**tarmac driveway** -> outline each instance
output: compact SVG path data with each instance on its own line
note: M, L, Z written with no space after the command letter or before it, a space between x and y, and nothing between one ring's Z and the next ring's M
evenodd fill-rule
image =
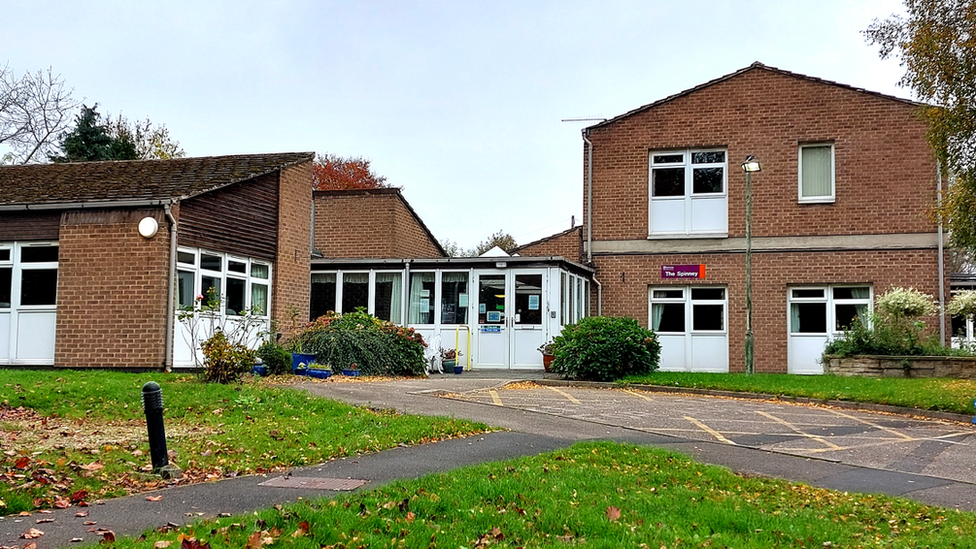
M644 392L639 390L541 386L528 382L449 394L443 397L501 407L506 407L614 426L645 432L746 447L867 467L914 473L976 484L976 431L972 424L923 419L876 412L844 410L815 406L694 395Z

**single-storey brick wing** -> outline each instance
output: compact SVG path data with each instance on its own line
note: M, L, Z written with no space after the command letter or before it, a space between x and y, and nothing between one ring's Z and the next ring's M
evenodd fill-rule
M232 316L247 308L270 326L270 319L307 318L309 302L308 283L312 225L311 152L139 161L77 163L0 167L0 365L48 365L58 367L115 367L157 369L192 363L189 344L181 334L174 309L189 306L212 287L225 297L220 314Z

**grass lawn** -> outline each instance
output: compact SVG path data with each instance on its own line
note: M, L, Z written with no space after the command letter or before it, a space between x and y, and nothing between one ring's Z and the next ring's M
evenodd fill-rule
M752 376L740 374L686 373L678 372L656 372L649 375L628 377L623 383L658 385L748 392L837 400L877 403L974 415L974 400L976 396L976 381L939 378L911 379L843 377L829 375L807 376L784 374L756 374Z
M12 514L37 508L60 507L157 488L167 483L152 475L141 393L142 384L151 380L161 385L165 409L164 416L171 462L183 469L185 478L178 482L194 482L324 462L334 458L486 431L486 425L460 420L403 415L393 411L373 411L311 396L305 393L256 381L235 385L203 384L194 376L154 373L139 374L103 371L33 371L0 369L0 514Z
M759 548L782 547L975 547L976 515L888 497L841 493L777 480L740 477L720 467L699 464L681 455L647 448L611 443L580 443L566 450L504 462L475 466L411 481L398 482L369 492L294 504L249 515L208 520L176 530L153 532L142 538L117 539L114 548L176 547L195 543L216 548L262 547L331 548L386 547L544 547L639 548L712 547Z

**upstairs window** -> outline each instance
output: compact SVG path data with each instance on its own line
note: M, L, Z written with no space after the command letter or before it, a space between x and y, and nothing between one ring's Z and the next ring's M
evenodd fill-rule
M714 150L655 151L650 153L649 237L714 236L727 236L727 155L725 150Z
M827 203L834 202L835 197L834 176L834 148L832 144L811 144L800 146L799 151L798 171L799 183L799 203Z

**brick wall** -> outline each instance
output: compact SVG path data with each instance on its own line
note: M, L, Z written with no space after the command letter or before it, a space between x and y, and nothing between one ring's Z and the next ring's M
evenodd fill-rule
M279 321L279 330L287 334L292 326L292 313L297 312L297 321L302 322L309 317L312 186L311 163L306 162L280 170L278 186L278 231L277 256L274 267L274 286L272 300L272 316Z
M593 239L598 240L644 239L648 232L648 208L649 150L707 147L728 147L728 235L744 236L744 175L739 165L746 155L753 154L762 162L762 172L754 175L753 235L830 235L935 232L935 224L926 214L935 201L935 161L925 140L926 127L912 104L764 69L757 68L592 130L590 138L594 145L593 188ZM835 146L836 201L831 204L798 204L798 144L831 140Z
M937 250L913 251L875 251L780 253L757 253L753 255L753 322L756 372L787 372L788 287L798 285L859 284L872 283L876 296L893 286L912 287L931 295L938 295ZM682 255L660 255L600 256L594 258L598 277L603 286L602 308L605 315L633 317L646 327L649 317L648 292L650 286L683 285L719 285L728 287L729 370L734 372L744 370L745 304L744 280L745 276L744 254L686 254ZM661 265L691 265L706 264L705 280L677 281L661 279ZM928 319L929 325L937 327L937 319Z
M326 258L434 258L443 256L436 243L395 188L358 191L320 191L315 193L315 246Z
M108 210L65 212L61 220L57 304L57 330L54 365L58 367L106 367L163 368L165 360L167 282L169 267L169 229L162 210ZM138 234L137 223L145 216L153 216L159 224L159 231L153 238L145 239Z
M534 256L560 256L571 261L580 262L585 261L582 244L583 234L581 226L520 246L514 252L523 257Z

